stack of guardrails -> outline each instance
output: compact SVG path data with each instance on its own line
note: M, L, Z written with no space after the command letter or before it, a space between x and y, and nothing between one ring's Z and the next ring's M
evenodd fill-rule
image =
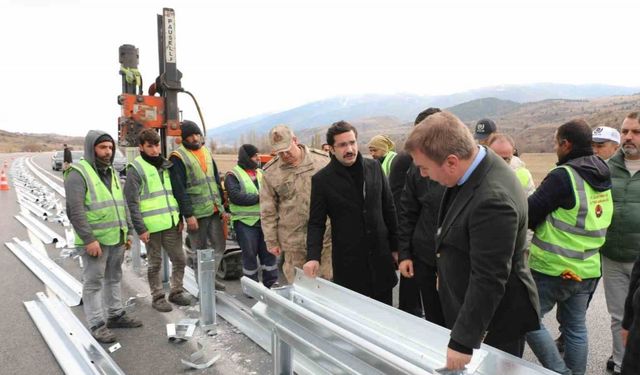
M312 373L323 374L439 374L446 361L446 350L449 339L448 330L322 279L312 279L305 277L299 269L292 285L280 289L272 290L245 277L241 278L244 291L258 300L251 310L256 322L270 334L274 374ZM480 350L475 350L471 363L459 374L515 375L554 374L546 369L483 344Z

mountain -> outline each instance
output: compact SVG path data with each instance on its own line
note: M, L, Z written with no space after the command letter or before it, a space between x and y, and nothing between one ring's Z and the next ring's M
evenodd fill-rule
M298 133L302 130L325 126L342 119L350 121L367 118L393 117L404 123L412 121L418 113L428 107L450 108L456 113L460 113L466 121L477 117L500 115L506 111L515 108L518 103L534 102L549 99L588 99L616 95L628 95L636 92L640 92L640 88L635 88L605 85L576 85L542 83L529 85L506 85L482 88L449 95L435 96L425 96L410 94L380 95L366 95L343 97L337 97L310 103L282 112L251 117L208 129L208 137L214 139L221 145L231 145L238 142L242 134L252 133L258 135L266 134L270 128L278 124L287 124ZM482 103L469 103L478 99L483 99ZM466 103L464 107L455 108L462 103Z
M496 98L484 98L470 101L447 108L447 110L453 113L463 121L468 121L480 119L484 117L488 117L491 118L505 114L514 110L522 104L508 100L503 100Z
M4 153L15 152L38 152L45 151L62 150L65 143L77 149L82 149L84 144L84 137L76 137L53 134L37 134L14 132L0 130L0 152Z

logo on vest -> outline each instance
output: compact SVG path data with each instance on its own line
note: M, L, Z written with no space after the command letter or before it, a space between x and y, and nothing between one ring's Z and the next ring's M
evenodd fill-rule
M603 212L602 206L599 203L597 206L596 204L595 211L596 217L599 218L602 216Z

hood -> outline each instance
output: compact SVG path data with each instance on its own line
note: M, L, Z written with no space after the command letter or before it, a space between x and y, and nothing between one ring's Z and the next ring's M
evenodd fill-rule
M608 165L600 158L594 155L584 156L575 158L568 161L565 164L574 168L587 183L597 191L603 191L611 189L611 177Z
M516 169L521 168L525 168L526 166L525 162L521 159L518 157L514 155L515 156L512 156L510 163L511 168L515 170Z
M116 149L115 143L112 137L106 132L99 130L90 130L85 137L84 148L84 159L88 162L95 168L95 154L94 147L98 139L104 135L108 136L113 144L113 153L111 159L112 164L115 157Z

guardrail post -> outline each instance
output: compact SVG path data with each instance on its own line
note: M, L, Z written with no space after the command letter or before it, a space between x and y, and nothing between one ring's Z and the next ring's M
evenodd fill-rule
M290 346L279 338L275 330L272 333L272 348L273 370L274 375L293 375L292 350Z
M203 249L197 250L198 272L199 295L200 311L200 327L206 332L210 333L215 333L216 314L214 287L214 274L215 270L214 249Z

